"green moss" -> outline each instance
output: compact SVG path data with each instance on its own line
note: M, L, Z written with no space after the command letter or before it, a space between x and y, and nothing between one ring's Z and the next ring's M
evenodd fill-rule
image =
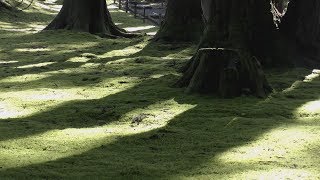
M253 97L241 97L234 99L219 99L213 95L186 95L184 90L170 87L181 75L176 71L186 63L195 50L196 45L178 45L150 44L148 37L133 39L102 39L89 34L64 31L33 33L36 31L28 28L32 24L43 28L53 17L52 12L33 8L13 19L11 12L1 12L0 24L0 179L12 179L25 178L30 179L85 178L120 178L209 179L255 179L260 178L289 179L319 179L320 117L319 70L306 78L312 71L304 69L272 70L267 71L268 78L275 90L267 99L257 99ZM124 27L136 27L149 26L121 11L112 10L113 18Z

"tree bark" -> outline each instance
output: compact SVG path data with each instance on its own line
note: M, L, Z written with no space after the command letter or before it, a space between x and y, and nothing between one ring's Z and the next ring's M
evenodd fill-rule
M298 0L291 0L288 6L287 11L283 18L282 22L280 26L280 31L282 35L286 38L288 46L292 49L291 52L295 52L289 57L294 59L298 65L303 65L312 66L319 65L320 53L320 42L319 44L320 36L320 0L310 0L306 1Z
M200 0L168 0L167 8L166 12L165 19L160 28L154 39L156 41L160 40L167 41L199 41L203 31L204 26L202 16L201 4Z
M266 56L268 54L263 52L263 50L270 50L271 43L269 39L275 29L272 19L272 15L268 9L270 5L267 1L255 0L257 1L246 0L242 1L236 0L202 0L204 16L206 21L206 27L201 41L199 50L190 63L181 79L175 84L180 87L187 87L187 92L213 93L217 93L224 97L235 97L244 93L252 94L258 97L266 97L272 90L267 81L261 67L260 63L257 58Z
M104 0L63 0L63 6L59 13L56 17L44 30L50 30L63 29L79 31L86 32L104 37L131 37L135 35L129 34L123 30L117 27L113 22L110 14L107 8L106 1Z

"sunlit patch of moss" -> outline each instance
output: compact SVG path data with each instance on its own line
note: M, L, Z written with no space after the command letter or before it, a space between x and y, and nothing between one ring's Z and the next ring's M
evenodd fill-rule
M313 101L308 102L303 105L297 109L295 113L296 113L296 116L301 118L310 117L318 117L319 119L319 123L320 121L320 98L319 100Z
M313 70L311 74L307 76L306 77L304 81L305 82L311 82L315 79L319 77L320 77L320 70L314 69L316 70Z
M104 81L100 82L98 86L92 87L81 87L64 89L58 88L51 89L49 88L45 88L33 90L21 91L12 92L0 93L0 99L4 99L5 105L2 105L0 119L14 118L18 118L30 116L35 114L49 110L63 103L70 101L76 100L80 100L99 99L107 96L113 94L123 91L135 85L138 79L133 78L121 77L119 78L110 78ZM124 80L128 83L125 84L118 84ZM110 87L110 84L114 84L115 85ZM111 88L106 89L107 85ZM41 104L41 106L37 105Z
M238 147L233 148L219 155L217 158L224 163L230 163L234 162L245 163L255 163L264 161L279 164L282 160L283 166L287 166L294 165L288 162L295 163L293 159L297 159L296 155L299 154L299 158L304 158L308 157L308 154L303 155L303 152L307 149L308 145L313 144L319 142L320 137L312 133L311 128L300 127L294 126L283 126L275 129L261 136L256 140L244 146ZM300 162L295 162L298 164Z
M142 124L140 125L145 125L147 129L154 126L158 128L163 127L175 116L193 108L197 106L195 105L191 105L187 104L181 105L178 103L173 99L156 103L142 109L136 109L122 116L122 118L128 122L130 122L136 126Z
M222 167L226 166L236 171L241 167L245 168L234 175L231 174L230 178L243 178L248 179L265 178L269 179L288 178L293 179L298 177L302 178L302 177L306 178L317 177L318 173L316 168L311 165L318 162L313 161L315 157L310 152L315 151L320 139L318 135L314 134L312 127L308 127L292 125L290 126L285 126L274 129L258 138L250 143L240 147L236 147L232 148L227 151L222 153L213 159L212 161L220 163Z
M174 117L194 107L193 105L183 104L179 104L172 99L154 104L144 109L137 109L123 116L122 124L118 122L93 128L87 128L55 130L50 131L40 134L23 138L9 140L0 142L1 153L0 156L0 166L3 169L20 167L57 160L61 158L78 155L95 148L108 145L110 143L116 141L118 137L122 137L145 132L163 127ZM135 115L143 115L147 117L138 122L131 122Z
M13 76L6 78L0 80L0 83L18 83L35 81L37 80L46 78L50 76L50 75L46 73L47 74L28 74L20 76Z
M33 64L21 66L20 66L16 68L23 69L30 68L39 67L43 67L54 64L56 62L42 62L44 63Z
M72 57L74 58L70 58L70 59L66 61L75 62L84 62L84 63L90 60L90 58L84 57Z
M272 180L285 179L313 179L313 177L315 177L317 172L302 169L282 168L274 168L270 167L263 170L263 169L256 171L250 170L240 173L235 173L235 175L230 176L230 179L268 179Z
M30 110L26 110L22 108L15 106L13 102L11 101L7 102L6 100L5 102L3 98L0 98L2 101L0 103L0 120L3 119L5 119L13 117L17 117L22 116L22 115L27 113L31 113Z
M143 30L152 29L157 27L155 26L154 26L148 25L150 26L146 26L134 27L128 27L122 28L129 32L135 32Z
M33 33L38 32L45 28L45 24L39 22L29 23L14 23L0 22L0 24L1 30L15 32L29 33Z
M136 53L137 53L143 50L143 49L147 44L147 42L145 41L142 42L133 46L130 46L123 49L116 50L110 51L106 53L99 56L97 57L102 58L109 58L113 57L112 58L120 56L121 57L133 55Z
M0 61L0 64L10 64L20 62L18 61Z
M50 49L46 48L29 48L31 49L25 48L19 48L21 49L17 49L13 51L22 52L41 52L50 51Z
M47 14L56 14L61 9L62 5L58 4L56 4L56 0L46 0L45 3L46 4L42 3L41 3L37 1L32 2L35 4L32 7L37 10Z
M140 18L134 18L134 16L130 13L126 13L122 10L119 10L115 8L115 9L110 10L110 12L113 17L114 22L120 27L128 30L129 31L133 32L150 33L155 32L160 28L156 26L155 26L149 22L143 23L143 20Z

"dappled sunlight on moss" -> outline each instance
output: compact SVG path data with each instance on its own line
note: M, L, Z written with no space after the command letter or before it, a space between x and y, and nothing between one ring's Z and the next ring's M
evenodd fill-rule
M45 48L19 48L21 49L17 49L13 51L22 52L40 52L51 51L51 49Z
M47 73L42 73L44 74L29 74L18 76L12 76L2 79L0 79L0 83L17 83L28 82L35 81L41 79L43 79L51 76Z
M142 19L138 18L132 18L135 16L130 13L126 13L122 10L120 10L115 7L110 10L110 13L116 25L122 28L131 32L148 33L147 34L155 32L160 28L151 23L146 21L146 23L142 23L143 21Z
M276 128L260 136L254 141L243 146L232 148L220 154L213 159L224 165L236 168L239 166L244 166L247 170L241 170L241 173L236 173L235 177L248 178L287 178L306 177L310 176L313 177L317 176L318 169L309 165L315 164L314 159L316 158L314 154L310 153L310 147L319 146L320 138L317 134L314 133L315 128L293 125L288 125ZM254 168L258 165L261 169ZM309 167L309 169L305 169L305 167Z
M310 73L312 74L309 74L302 79L300 80L295 81L291 86L287 88L282 91L284 93L290 93L290 92L295 90L300 87L303 83L306 83L311 82L320 76L320 71L315 69Z
M4 105L2 105L0 119L17 118L25 117L33 115L37 113L43 112L69 101L78 100L100 99L112 94L118 93L134 86L136 81L136 78L120 77L115 78L110 78L105 80L101 82L97 86L93 87L78 87L62 89L60 88L56 88L52 89L48 88L34 89L23 91L16 91L6 92L0 93L0 99L4 99L3 100ZM110 84L118 84L118 82L124 80L128 83L110 87L109 88Z
M89 61L90 59L91 58L83 57L74 57L67 60L68 63L68 61L71 62L78 62L85 63Z
M101 64L99 63L88 63L81 65L80 68L99 68Z
M74 129L54 130L33 136L17 139L5 141L0 142L0 147L7 147L2 150L0 156L0 166L4 169L11 168L28 166L29 165L52 161L71 156L80 154L93 148L99 147L100 145L110 143L116 139L108 134L105 128L92 128L90 129Z
M135 127L140 128L144 126L146 127L142 128L143 129L149 130L154 129L154 127L158 128L163 127L172 119L176 116L182 113L195 107L197 105L181 104L177 103L174 99L170 99L172 100L168 100L156 103L142 109L136 109L123 115L122 118L128 122L138 116L145 116L145 118L141 119L140 122L130 122L135 124Z
M0 29L6 31L14 32L29 33L35 33L41 31L44 27L45 29L46 24L39 22L28 23L18 22L12 23L4 22L0 22Z
M132 27L126 27L122 29L124 29L129 32L135 32L143 30L147 30L156 28L156 26L149 25L147 26Z
M59 159L81 154L92 149L104 146L108 146L109 143L115 142L118 138L146 132L166 126L168 122L176 116L196 106L192 105L178 103L173 99L153 104L143 109L136 109L122 116L120 121L93 128L71 128L60 130L52 130L44 133L16 139L12 139L0 142L0 147L3 147L0 156L0 165L3 169L20 167L57 160ZM140 115L142 113L147 117L140 122L132 122L135 116Z
M311 171L303 169L282 168L264 167L262 170L262 166L260 170L250 170L239 173L235 173L235 174L229 177L232 179L266 179L270 180L289 179L313 179L313 177L317 176L317 171Z
M226 179L289 178L293 179L318 177L319 171L319 106L319 72L315 69L312 74L307 69L267 70L266 74L275 91L266 99L259 99L246 95L233 99L219 99L214 95L183 94L184 89L170 87L179 79L181 74L177 71L187 63L197 49L196 44L164 44L151 42L149 37L106 39L90 34L63 30L34 33L52 20L59 7L50 0L35 2L42 4L25 12L0 16L0 39L0 176L6 178L17 177L28 178L39 177L45 179L51 178L106 177L149 179L160 177L167 179ZM134 18L113 6L111 13L117 25L128 30L146 33L158 30L153 25ZM28 32L14 32L15 28Z
M307 102L297 109L295 113L297 117L303 120L306 117L317 117L319 122L320 122L320 98L319 100Z
M311 74L307 76L306 77L304 81L305 82L311 82L317 78L320 77L320 70L314 69L316 70L313 70Z
M285 116L288 120L287 123L271 130L257 137L251 142L242 146L232 148L218 155L213 160L231 169L233 168L238 172L229 178L273 178L277 179L286 178L292 179L299 178L310 178L317 177L320 172L314 164L319 164L318 153L320 138L317 132L320 131L319 127L320 111L318 100L313 100L319 98L318 89L319 83L316 69L311 74L296 81L289 87L279 92L275 92L263 102L258 103L260 107L264 107L264 112L271 114L274 121L283 121ZM255 121L268 121L271 119L258 119L254 114ZM292 109L292 113L286 114L287 109ZM270 111L271 106L279 107Z
M299 121L307 121L311 122L315 120L319 122L320 118L320 99L317 99L307 102L306 102L296 109L294 112L295 117L299 119ZM320 75L320 70L316 70L315 68L310 75L306 76L303 82L307 84L310 84L310 86L319 87L319 83L317 80L319 79ZM320 97L319 93L318 95L318 98Z
M142 49L148 44L145 42L141 42L143 43L140 43L134 46L132 46L122 49L110 51L106 53L99 56L97 57L102 58L115 58L119 56L121 57L125 56L129 56L137 53L141 51L142 51Z
M0 120L3 119L5 119L13 117L17 117L22 116L22 115L27 113L31 113L31 112L22 108L16 107L18 106L12 105L15 103L13 102L7 102L3 100L3 98L0 97L0 100L2 100L0 103Z
M44 63L33 64L21 66L19 66L16 68L23 69L30 68L39 67L43 67L54 64L56 62L42 62Z
M320 139L318 136L309 131L310 129L302 127L298 127L294 125L285 126L274 129L269 132L264 134L259 137L254 141L244 146L232 148L218 156L218 160L225 163L236 162L246 163L264 161L277 161L280 159L284 159L284 164L291 160L293 164L298 152L301 159L302 158L302 154L308 146L310 144L317 143Z
M44 3L40 3L37 1L33 2L35 3L33 7L33 8L37 8L35 9L39 10L44 13L51 14L55 14L60 11L60 10L62 7L62 5L58 5L54 3L56 1L54 0L46 0L45 3L44 5Z
M0 64L10 64L20 62L18 61L0 61Z

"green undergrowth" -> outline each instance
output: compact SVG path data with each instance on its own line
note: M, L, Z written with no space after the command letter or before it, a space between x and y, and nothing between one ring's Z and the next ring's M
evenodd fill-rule
M287 179L319 179L320 159L320 116L319 71L303 69L271 70L266 71L269 81L275 90L268 98L263 99L247 96L231 99L220 99L213 95L184 94L184 89L171 87L180 76L177 70L185 64L195 51L196 45L188 44L158 44L150 43L150 37L146 36L134 39L104 39L85 33L62 31L39 32L54 16L56 11L33 8L23 12L0 12L0 179L53 179L68 178L153 179L157 178L170 179ZM114 20L122 27L147 33L158 29L116 9L111 9Z

